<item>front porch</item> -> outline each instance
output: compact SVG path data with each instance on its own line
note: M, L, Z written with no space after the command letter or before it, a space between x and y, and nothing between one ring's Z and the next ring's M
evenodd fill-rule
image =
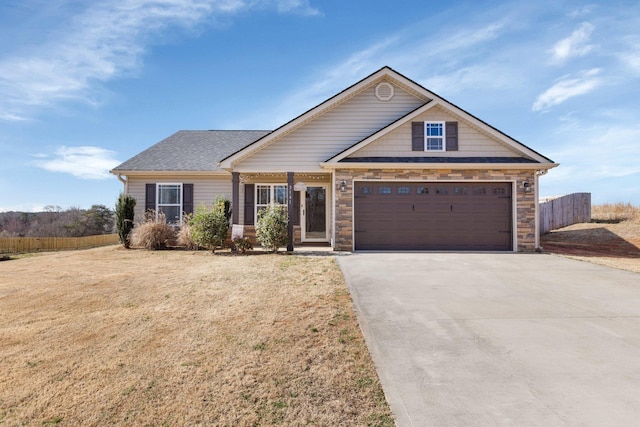
M332 203L333 198L332 173L297 173L293 172L267 173L254 173L232 172L232 238L241 237L248 237L253 244L257 246L255 227L260 211L270 205L286 206L289 218L288 231L289 239L286 250L291 251L302 245L309 245L333 248Z

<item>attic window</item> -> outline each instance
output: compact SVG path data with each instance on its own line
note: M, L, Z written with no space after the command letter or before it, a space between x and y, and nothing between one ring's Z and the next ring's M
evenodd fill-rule
M445 122L425 122L425 151L445 151L445 143L446 139L445 128Z
M382 82L377 85L375 89L375 95L379 101L389 101L393 98L394 94L394 87L390 83L386 82Z

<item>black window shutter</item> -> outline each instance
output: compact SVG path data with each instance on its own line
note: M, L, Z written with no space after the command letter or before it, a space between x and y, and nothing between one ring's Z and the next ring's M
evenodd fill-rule
M182 200L183 208L183 212L186 214L192 214L194 206L193 205L193 192L194 184L183 184L183 202Z
M150 184L146 184L145 205L145 211L154 210L156 209L156 185L157 184L154 183Z
M458 122L445 122L446 142L446 151L458 151Z
M254 184L245 184L244 203L244 225L254 225Z
M412 122L412 151L425 151L425 148L424 122Z
M300 224L300 206L301 198L300 196L301 192L299 191L294 191L293 196L293 203L294 207L293 218L293 222L295 226L299 226Z

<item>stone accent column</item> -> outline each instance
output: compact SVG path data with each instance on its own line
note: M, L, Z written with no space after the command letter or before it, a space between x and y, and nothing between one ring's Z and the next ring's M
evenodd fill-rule
M353 251L353 245L353 180L350 171L344 171L336 170L336 174L334 194L335 202L335 235L334 250L339 251ZM343 180L346 184L346 191L340 191L340 185Z

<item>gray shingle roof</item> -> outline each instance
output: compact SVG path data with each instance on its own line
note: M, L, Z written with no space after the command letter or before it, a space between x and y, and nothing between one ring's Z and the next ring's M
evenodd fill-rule
M271 132L264 130L181 130L152 146L113 169L114 172L138 171L218 171L222 170L216 165L220 160L241 149Z

